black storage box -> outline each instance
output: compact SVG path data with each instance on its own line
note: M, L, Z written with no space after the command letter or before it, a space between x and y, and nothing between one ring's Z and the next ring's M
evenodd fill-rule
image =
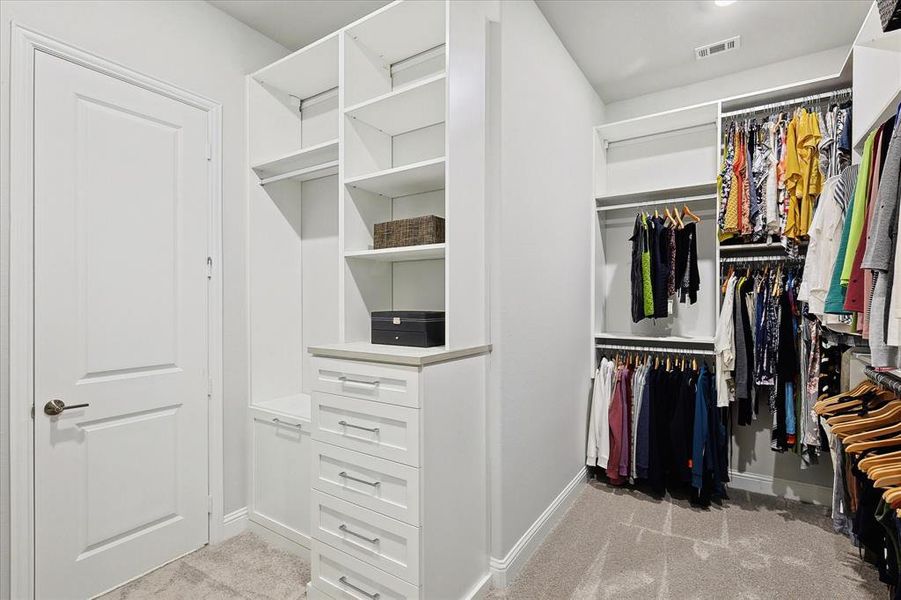
M441 311L376 311L371 314L371 343L376 344L419 347L429 347L445 345L445 313Z

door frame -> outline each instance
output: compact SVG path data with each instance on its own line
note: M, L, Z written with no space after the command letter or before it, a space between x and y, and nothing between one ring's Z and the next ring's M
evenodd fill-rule
M209 543L223 538L223 467L222 268L222 168L221 143L222 109L219 103L113 62L13 22L11 33L10 78L9 366L10 520L10 589L12 598L33 598L35 590L34 439L34 421L32 411L34 404L34 162L34 58L36 52L42 52L182 102L207 112L209 137L209 255L213 259L208 292L208 369L210 380L208 411L208 490L212 500L209 517Z

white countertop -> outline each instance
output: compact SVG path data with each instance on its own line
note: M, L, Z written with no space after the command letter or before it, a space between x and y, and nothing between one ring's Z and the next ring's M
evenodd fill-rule
M423 366L491 352L491 345L486 345L456 348L449 348L445 346L426 348L372 344L368 342L351 342L347 343L308 347L308 351L315 356L413 366Z

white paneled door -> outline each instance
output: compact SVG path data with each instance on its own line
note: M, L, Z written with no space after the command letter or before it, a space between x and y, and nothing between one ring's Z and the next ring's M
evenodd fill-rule
M169 97L39 51L35 55L34 199L35 395L35 586L37 598L89 598L208 543L208 282L206 270L210 219L207 112Z

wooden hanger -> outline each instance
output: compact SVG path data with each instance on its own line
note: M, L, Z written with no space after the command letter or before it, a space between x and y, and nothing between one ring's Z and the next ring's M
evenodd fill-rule
M683 217L687 215L689 217L697 223L701 222L701 218L695 214L688 208L687 204L683 204L682 215Z
M858 468L862 471L867 472L871 469L888 464L894 461L901 461L901 451L895 451L884 454L867 456L858 463Z
M672 213L676 222L677 222L677 227L680 229L684 228L684 223L679 213L678 209L674 206L672 210Z
M893 408L901 404L901 400L893 399L882 405L874 405L874 410L870 410L866 416L861 415L856 412L848 412L842 408L841 404L835 405L835 410L830 409L830 412L841 413L827 418L826 423L831 427L863 418L869 418L881 416L885 414ZM854 400L846 404L857 403L862 406L861 400ZM881 400L881 396L876 397Z
M846 452L856 454L872 449L879 448L901 447L901 437L888 438L888 439L860 442L850 445L845 448Z
M872 439L875 431L894 425L901 419L901 404L894 406L890 409L874 417L866 416L862 416L856 420L845 422L832 427L832 433L843 440L855 434L870 434L865 439ZM893 432L885 432L882 434L888 434Z
M864 380L856 386L853 390L834 395L817 401L814 406L814 411L819 415L824 414L825 407L843 402L852 398L857 397L868 391L877 387L877 386L868 380Z

